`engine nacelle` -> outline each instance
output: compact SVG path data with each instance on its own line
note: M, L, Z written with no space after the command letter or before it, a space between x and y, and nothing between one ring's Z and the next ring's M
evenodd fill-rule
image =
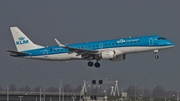
M112 59L110 60L113 61L120 61L125 60L125 54L121 54L123 55L119 55Z
M125 59L125 57L124 53L118 50L110 50L108 51L103 51L100 55L100 56L102 59L106 59L110 60L119 61L123 59Z
M115 51L103 51L101 54L102 59L112 59L116 57L116 55Z

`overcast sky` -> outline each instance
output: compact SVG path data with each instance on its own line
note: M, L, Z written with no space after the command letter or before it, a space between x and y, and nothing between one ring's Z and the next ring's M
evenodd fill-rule
M109 80L116 79L119 81L119 86L126 88L130 85L137 84L140 89L143 83L145 88L153 88L158 85L163 85L165 89L175 90L180 87L180 69L179 65L180 39L180 0L88 0L63 0L65 1L57 0L0 0L0 47L0 85L4 88L11 83L15 84L19 87L28 84L31 88L39 85L43 86L44 82L48 82L48 86L54 86L58 87L60 79L63 79L63 84L70 84L74 86L81 85L83 84L83 80L89 80L96 79L96 80L108 78ZM156 60L153 52L142 53L127 55L126 60L125 61L115 62L104 60L99 61L102 65L99 69L87 67L87 60L79 61L69 61L68 63L59 61L55 62L49 61L32 60L10 57L9 53L5 52L5 49L9 49L16 50L9 27L13 26L18 26L34 43L46 46L53 45L57 45L53 38L56 38L63 43L74 43L119 38L133 36L149 35L154 34L162 36L174 42L176 46L173 48L161 51L159 53L160 58ZM150 84L150 79L152 76L152 84Z

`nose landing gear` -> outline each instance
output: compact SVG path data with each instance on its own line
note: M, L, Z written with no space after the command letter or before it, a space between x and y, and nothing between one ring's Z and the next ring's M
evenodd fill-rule
M159 58L158 54L158 50L154 50L155 55L155 59L158 59Z

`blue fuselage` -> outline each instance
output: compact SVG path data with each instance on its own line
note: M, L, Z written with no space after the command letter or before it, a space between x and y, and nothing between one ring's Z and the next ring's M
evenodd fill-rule
M107 40L101 41L89 42L73 44L67 44L66 46L84 50L100 50L98 51L104 50L102 51L111 50L118 50L122 52L124 54L140 52L148 51L159 50L169 48L174 46L174 43L160 36L154 35L152 35L150 36L134 37L114 39L112 40ZM48 46L46 47L37 49L22 51L29 54L24 56L28 58L32 58L34 57L37 59L61 60L78 59L83 59L83 57L79 55L77 57L77 53L71 51L70 49L61 47L59 46Z

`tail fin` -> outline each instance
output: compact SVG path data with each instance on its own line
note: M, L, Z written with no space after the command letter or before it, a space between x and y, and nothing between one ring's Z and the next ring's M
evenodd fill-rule
M43 46L37 45L32 42L19 28L15 27L10 27L11 32L17 49L19 51L31 50L32 49L43 48Z

